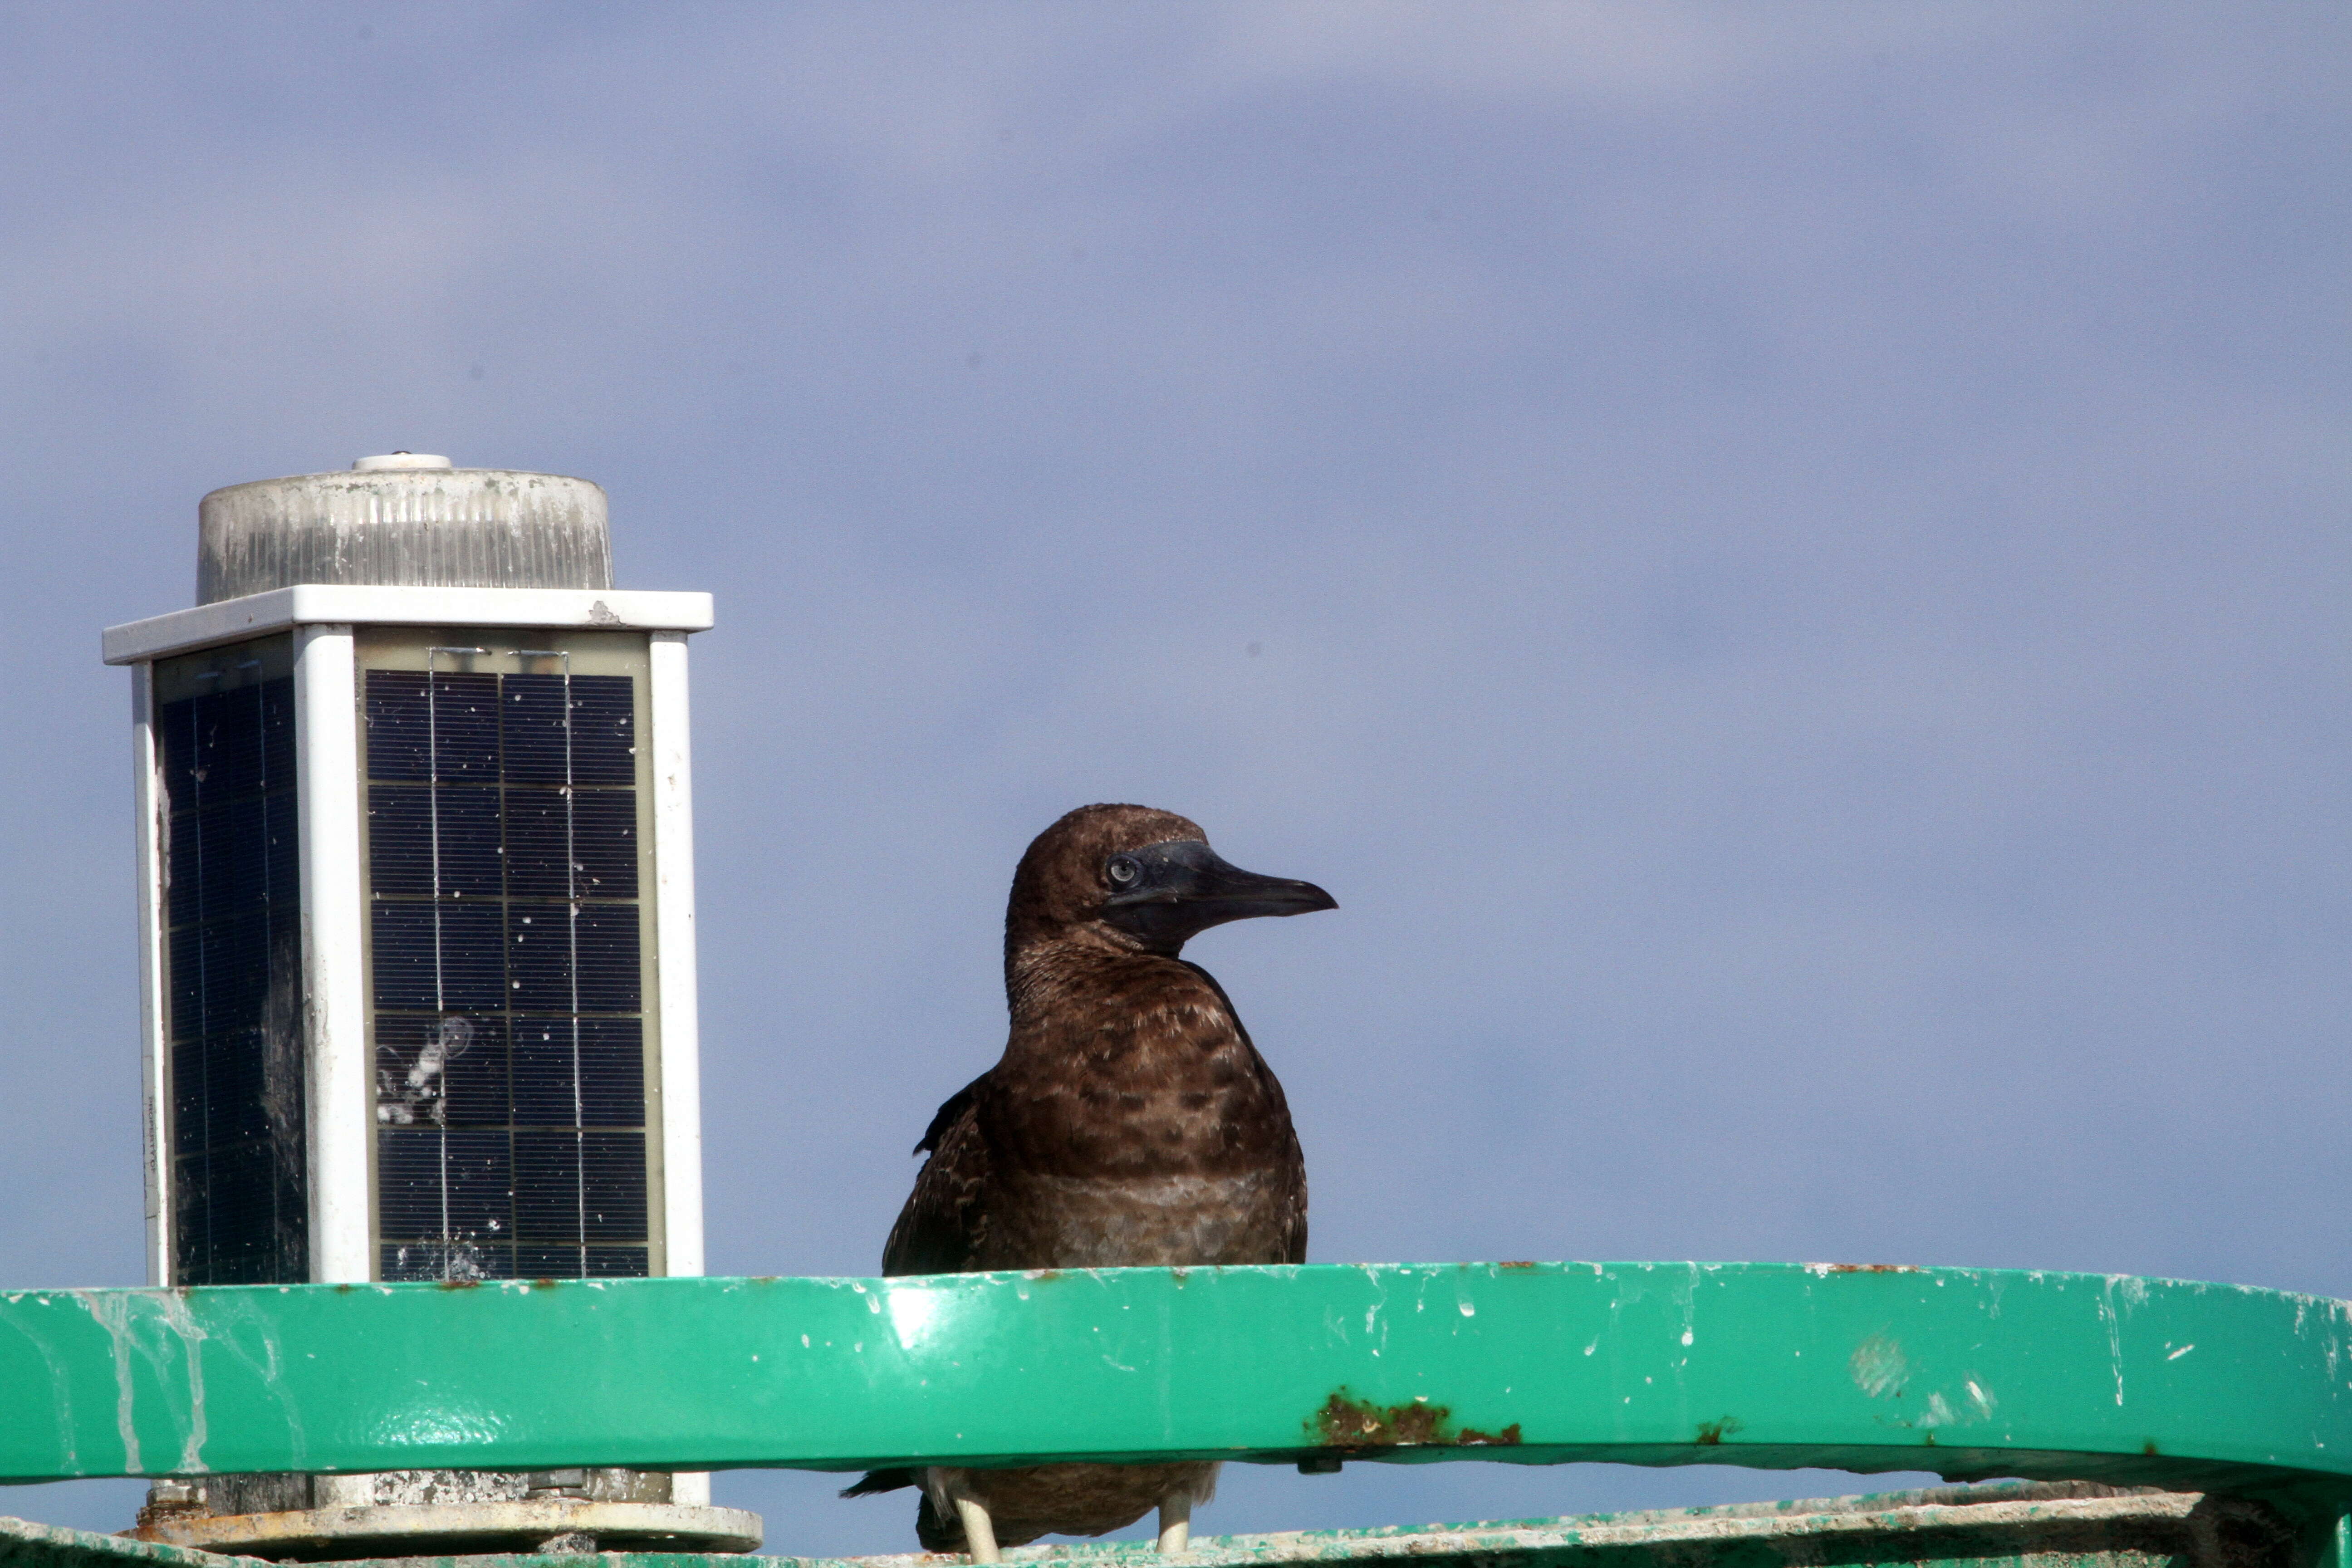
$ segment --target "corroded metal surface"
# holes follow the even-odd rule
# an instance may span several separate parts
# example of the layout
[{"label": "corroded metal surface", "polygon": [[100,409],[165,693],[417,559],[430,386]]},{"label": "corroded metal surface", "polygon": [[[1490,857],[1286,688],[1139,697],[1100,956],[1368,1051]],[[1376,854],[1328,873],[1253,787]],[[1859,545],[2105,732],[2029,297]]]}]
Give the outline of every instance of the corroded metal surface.
[{"label": "corroded metal surface", "polygon": [[743,1552],[759,1546],[762,1531],[758,1516],[741,1510],[676,1505],[550,1500],[546,1500],[357,1506],[248,1515],[180,1514],[157,1518],[134,1533],[142,1541],[271,1558],[338,1559],[404,1556],[422,1550],[432,1553],[529,1552],[556,1538],[571,1537],[583,1552]]},{"label": "corroded metal surface", "polygon": [[[1782,1568],[1795,1564],[1940,1563],[2075,1568],[2289,1568],[2297,1545],[2287,1521],[2262,1505],[2192,1493],[2124,1491],[2081,1483],[2001,1486],[1532,1521],[1275,1533],[1201,1539],[1182,1559],[1188,1568],[1244,1568],[1251,1564],[1395,1559],[1468,1564],[1658,1564],[1664,1568],[1742,1564]],[[1036,1547],[1005,1553],[1006,1562],[1112,1568],[1161,1561],[1150,1542]],[[762,1559],[787,1568],[938,1568],[939,1556],[905,1554],[859,1559]]]},{"label": "corroded metal surface", "polygon": [[677,1279],[12,1293],[0,1298],[0,1407],[41,1415],[0,1424],[0,1475],[15,1479],[262,1470],[509,1469],[576,1465],[853,1469],[922,1462],[1174,1458],[1695,1462],[2102,1480],[2200,1489],[2304,1482],[2341,1489],[2352,1476],[2352,1393],[2344,1303],[2231,1287],[2069,1275],[1767,1265],[1499,1264],[1109,1271],[865,1279]]},{"label": "corroded metal surface", "polygon": [[[2314,1542],[2263,1504],[2197,1494],[2117,1491],[2083,1482],[1945,1489],[1853,1498],[1488,1523],[1200,1538],[1181,1560],[1185,1568],[1246,1568],[1256,1564],[1395,1559],[1485,1568],[1789,1568],[1792,1565],[1948,1564],[1953,1568],[2294,1568],[2315,1560]],[[11,1568],[235,1568],[243,1560],[0,1521],[0,1565]],[[1045,1545],[1008,1552],[1006,1562],[1055,1568],[1141,1568],[1165,1561],[1145,1542]],[[911,1554],[862,1559],[756,1558],[748,1568],[941,1568],[957,1559]],[[535,1568],[579,1557],[445,1557],[396,1559],[406,1568]],[[744,1558],[646,1552],[603,1559],[612,1568],[723,1568]]]},{"label": "corroded metal surface", "polygon": [[209,1552],[40,1524],[0,1515],[0,1568],[239,1568],[252,1561],[221,1556]]}]

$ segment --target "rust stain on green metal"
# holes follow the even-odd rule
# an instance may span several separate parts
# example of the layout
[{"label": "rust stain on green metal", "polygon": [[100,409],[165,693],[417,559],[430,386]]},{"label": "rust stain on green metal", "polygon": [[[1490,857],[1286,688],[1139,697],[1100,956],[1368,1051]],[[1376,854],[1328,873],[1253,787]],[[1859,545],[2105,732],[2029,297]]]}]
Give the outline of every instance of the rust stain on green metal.
[{"label": "rust stain on green metal", "polygon": [[1455,1445],[1461,1447],[1501,1446],[1506,1447],[1518,1446],[1523,1442],[1521,1423],[1514,1422],[1497,1431],[1488,1432],[1475,1428],[1465,1428],[1455,1439]]},{"label": "rust stain on green metal", "polygon": [[1345,1387],[1333,1391],[1307,1425],[1324,1447],[1349,1448],[1430,1444],[1445,1440],[1438,1436],[1451,1412],[1449,1407],[1416,1401],[1383,1407],[1367,1400],[1352,1398]]},{"label": "rust stain on green metal", "polygon": [[1825,1274],[1867,1273],[1919,1273],[1927,1271],[1921,1266],[1885,1264],[1842,1264],[1833,1263],[1810,1266]]},{"label": "rust stain on green metal", "polygon": [[1450,1432],[1451,1407],[1420,1399],[1383,1407],[1370,1400],[1351,1397],[1346,1387],[1332,1392],[1307,1426],[1325,1447],[1356,1450],[1376,1447],[1439,1445],[1461,1447],[1517,1446],[1522,1442],[1522,1425],[1515,1422],[1495,1432],[1470,1427]]},{"label": "rust stain on green metal", "polygon": [[1694,1441],[1700,1446],[1719,1446],[1727,1435],[1735,1434],[1741,1429],[1743,1424],[1737,1417],[1727,1415],[1714,1421],[1701,1424],[1697,1429]]}]

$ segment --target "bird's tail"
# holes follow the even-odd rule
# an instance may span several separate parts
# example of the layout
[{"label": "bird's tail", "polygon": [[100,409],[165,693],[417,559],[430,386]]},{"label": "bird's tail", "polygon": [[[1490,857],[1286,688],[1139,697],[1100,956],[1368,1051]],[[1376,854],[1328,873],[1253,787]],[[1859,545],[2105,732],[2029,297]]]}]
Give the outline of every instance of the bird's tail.
[{"label": "bird's tail", "polygon": [[[958,1553],[967,1551],[961,1518],[951,1510],[942,1511],[926,1488],[919,1500],[917,1525],[919,1541],[927,1552]],[[916,1468],[894,1468],[872,1471],[838,1495],[846,1498],[887,1492],[911,1487],[925,1488],[923,1474]]]},{"label": "bird's tail", "polygon": [[846,1498],[881,1493],[920,1485],[920,1479],[917,1471],[911,1468],[896,1468],[871,1471],[852,1486],[842,1490],[838,1495]]}]

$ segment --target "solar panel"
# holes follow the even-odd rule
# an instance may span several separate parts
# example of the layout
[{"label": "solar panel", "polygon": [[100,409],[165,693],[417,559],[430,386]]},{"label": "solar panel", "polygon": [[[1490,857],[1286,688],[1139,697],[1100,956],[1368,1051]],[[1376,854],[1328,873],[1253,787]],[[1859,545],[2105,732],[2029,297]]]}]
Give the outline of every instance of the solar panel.
[{"label": "solar panel", "polygon": [[282,674],[283,649],[256,646],[177,662],[160,684],[155,717],[161,760],[164,837],[165,1031],[169,1062],[173,1283],[186,1285],[303,1281],[308,1276],[304,1049],[292,679]]},{"label": "solar panel", "polygon": [[643,1276],[652,1265],[639,829],[636,677],[575,671],[568,654],[431,648],[423,668],[364,670],[367,839],[376,1090],[379,1270],[385,1279]]}]

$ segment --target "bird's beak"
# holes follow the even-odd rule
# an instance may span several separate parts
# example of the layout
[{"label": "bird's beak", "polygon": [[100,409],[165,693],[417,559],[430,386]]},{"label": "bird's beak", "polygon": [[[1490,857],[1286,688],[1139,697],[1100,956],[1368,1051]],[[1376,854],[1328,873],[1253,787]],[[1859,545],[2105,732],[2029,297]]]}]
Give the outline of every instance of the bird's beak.
[{"label": "bird's beak", "polygon": [[1202,840],[1172,840],[1130,853],[1139,870],[1134,886],[1114,891],[1105,900],[1102,919],[1151,944],[1173,950],[1192,935],[1215,925],[1247,918],[1294,915],[1338,908],[1335,899],[1316,884],[1247,872],[1224,861]]}]

